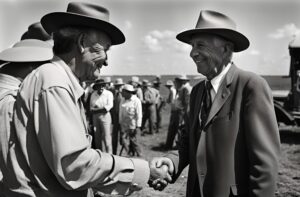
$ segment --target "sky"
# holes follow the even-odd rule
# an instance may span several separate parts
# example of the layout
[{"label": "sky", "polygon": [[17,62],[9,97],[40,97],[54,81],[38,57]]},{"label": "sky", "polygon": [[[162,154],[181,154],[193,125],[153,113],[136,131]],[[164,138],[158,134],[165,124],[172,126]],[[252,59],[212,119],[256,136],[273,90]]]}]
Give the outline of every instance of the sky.
[{"label": "sky", "polygon": [[[201,10],[214,10],[226,14],[236,22],[238,31],[245,35],[250,41],[250,47],[244,52],[234,53],[233,60],[238,67],[263,75],[288,75],[290,60],[288,45],[300,32],[300,0],[190,0],[85,0],[85,2],[95,3],[107,8],[110,12],[110,22],[120,28],[127,39],[124,44],[111,47],[108,53],[108,60],[109,66],[102,68],[102,75],[168,75],[179,74],[198,75],[196,67],[189,55],[191,47],[175,39],[180,32],[194,28],[198,19]],[[41,17],[50,12],[65,12],[69,1],[65,0],[0,0],[0,51],[9,47],[19,40],[30,24],[39,21]]]}]

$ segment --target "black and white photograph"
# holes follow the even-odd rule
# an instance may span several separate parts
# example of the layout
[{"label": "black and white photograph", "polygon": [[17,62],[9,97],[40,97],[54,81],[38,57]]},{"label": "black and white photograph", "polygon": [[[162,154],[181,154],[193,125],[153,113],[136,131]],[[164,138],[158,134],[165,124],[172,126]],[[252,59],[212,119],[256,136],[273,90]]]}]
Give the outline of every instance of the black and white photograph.
[{"label": "black and white photograph", "polygon": [[114,0],[0,0],[0,197],[108,197],[121,196],[144,197],[221,197],[245,196],[266,197],[300,197],[300,0],[292,0]]}]

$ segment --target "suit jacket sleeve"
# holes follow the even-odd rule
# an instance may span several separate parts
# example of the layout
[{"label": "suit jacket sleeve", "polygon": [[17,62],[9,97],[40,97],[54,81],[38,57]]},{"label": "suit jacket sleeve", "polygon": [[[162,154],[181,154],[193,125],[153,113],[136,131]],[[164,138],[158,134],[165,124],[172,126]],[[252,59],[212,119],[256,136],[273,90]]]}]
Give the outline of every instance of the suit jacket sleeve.
[{"label": "suit jacket sleeve", "polygon": [[276,188],[276,182],[278,170],[278,159],[280,152],[280,144],[279,133],[275,115],[271,90],[263,78],[251,78],[248,82],[243,96],[244,100],[243,122],[245,133],[245,139],[246,139],[250,170],[249,185],[249,196],[274,196]]},{"label": "suit jacket sleeve", "polygon": [[[190,164],[189,157],[190,152],[189,149],[190,145],[189,144],[189,137],[191,130],[192,120],[195,118],[193,117],[198,115],[199,114],[195,111],[191,110],[184,116],[185,126],[184,130],[181,132],[178,144],[179,146],[177,151],[170,152],[167,156],[169,158],[173,161],[174,167],[175,168],[174,175],[172,180],[174,183],[185,167]],[[195,105],[196,100],[199,99],[197,93],[199,90],[199,85],[197,85],[192,89],[191,94],[188,94],[189,101],[187,101],[190,106],[188,106],[192,109],[195,109],[194,105]]]}]

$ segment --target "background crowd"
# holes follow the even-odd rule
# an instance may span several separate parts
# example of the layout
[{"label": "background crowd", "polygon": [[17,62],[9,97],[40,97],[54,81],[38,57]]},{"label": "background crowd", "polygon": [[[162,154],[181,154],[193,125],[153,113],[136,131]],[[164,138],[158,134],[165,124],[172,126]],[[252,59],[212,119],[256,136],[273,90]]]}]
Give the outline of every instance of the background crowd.
[{"label": "background crowd", "polygon": [[[85,92],[83,97],[86,114],[89,124],[89,132],[93,137],[93,141],[92,145],[96,148],[109,153],[142,157],[142,151],[138,141],[136,135],[151,135],[160,132],[162,121],[162,110],[170,109],[170,118],[167,137],[165,141],[164,149],[169,150],[176,148],[176,137],[184,127],[184,117],[188,110],[189,98],[192,87],[189,82],[190,80],[186,75],[176,76],[173,80],[168,80],[163,84],[161,81],[161,76],[157,76],[151,80],[145,79],[141,79],[137,76],[131,76],[127,82],[123,82],[123,78],[116,78],[113,82],[109,76],[101,77],[93,81],[82,82]],[[161,92],[164,85],[167,91]],[[168,109],[165,105],[169,105]]]}]

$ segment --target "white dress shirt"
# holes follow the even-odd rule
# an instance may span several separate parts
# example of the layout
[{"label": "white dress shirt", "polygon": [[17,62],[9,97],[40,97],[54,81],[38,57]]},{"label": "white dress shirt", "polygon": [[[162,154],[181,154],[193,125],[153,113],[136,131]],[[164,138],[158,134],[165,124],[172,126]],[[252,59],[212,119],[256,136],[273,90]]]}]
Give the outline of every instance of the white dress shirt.
[{"label": "white dress shirt", "polygon": [[223,81],[223,80],[225,76],[229,70],[232,64],[231,61],[222,71],[220,74],[215,77],[210,81],[213,88],[212,88],[210,92],[211,94],[211,98],[213,102],[215,97],[216,96],[220,86]]}]

